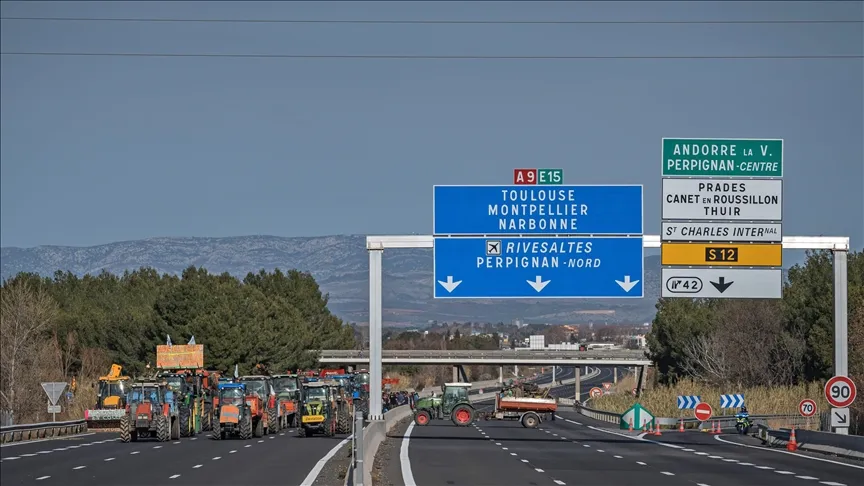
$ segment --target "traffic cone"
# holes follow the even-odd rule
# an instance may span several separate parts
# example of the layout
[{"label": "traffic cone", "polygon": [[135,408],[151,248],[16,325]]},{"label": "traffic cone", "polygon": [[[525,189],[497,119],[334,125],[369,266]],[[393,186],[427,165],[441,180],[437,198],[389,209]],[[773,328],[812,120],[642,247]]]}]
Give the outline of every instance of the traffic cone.
[{"label": "traffic cone", "polygon": [[660,436],[662,435],[661,430],[659,424],[655,422],[655,430],[654,435],[656,436]]},{"label": "traffic cone", "polygon": [[629,424],[629,431],[632,432],[633,432],[633,421],[634,420],[630,419]]},{"label": "traffic cone", "polygon": [[795,430],[794,426],[791,430],[790,438],[787,444],[787,451],[793,452],[797,450],[798,446],[796,438]]},{"label": "traffic cone", "polygon": [[679,426],[679,432],[685,432],[683,417],[680,421]]}]

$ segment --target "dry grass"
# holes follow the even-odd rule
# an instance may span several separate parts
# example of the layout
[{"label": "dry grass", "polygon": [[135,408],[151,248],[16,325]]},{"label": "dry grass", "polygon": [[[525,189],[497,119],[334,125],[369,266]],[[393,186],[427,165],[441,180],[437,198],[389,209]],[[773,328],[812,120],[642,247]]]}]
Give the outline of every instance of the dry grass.
[{"label": "dry grass", "polygon": [[[801,400],[807,398],[815,400],[819,411],[828,411],[829,406],[822,393],[822,387],[818,382],[790,387],[758,387],[741,389],[731,387],[722,393],[744,393],[746,406],[751,414],[798,414],[798,405]],[[686,380],[671,387],[659,386],[644,391],[639,402],[657,417],[693,417],[693,410],[678,410],[677,405],[677,397],[683,395],[696,395],[701,397],[701,401],[710,404],[717,416],[722,412],[719,408],[721,391],[713,387]],[[616,393],[607,395],[591,400],[590,406],[596,409],[622,413],[637,401],[631,390],[635,387],[635,380],[632,375],[620,380],[615,388]]]}]

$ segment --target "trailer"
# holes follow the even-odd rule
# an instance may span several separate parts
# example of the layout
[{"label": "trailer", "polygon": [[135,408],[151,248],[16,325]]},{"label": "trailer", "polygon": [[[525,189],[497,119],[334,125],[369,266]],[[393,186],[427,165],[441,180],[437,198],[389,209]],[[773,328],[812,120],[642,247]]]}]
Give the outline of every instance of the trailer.
[{"label": "trailer", "polygon": [[483,413],[483,420],[518,420],[524,428],[536,428],[544,419],[550,419],[554,420],[554,414],[557,410],[557,401],[553,398],[516,397],[508,396],[503,396],[499,391],[495,398],[495,407],[494,411]]}]

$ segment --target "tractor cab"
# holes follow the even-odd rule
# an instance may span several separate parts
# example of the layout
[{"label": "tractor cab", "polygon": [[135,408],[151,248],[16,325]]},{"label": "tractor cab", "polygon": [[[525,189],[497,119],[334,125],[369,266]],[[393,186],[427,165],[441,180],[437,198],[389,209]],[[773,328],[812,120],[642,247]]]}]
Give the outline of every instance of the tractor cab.
[{"label": "tractor cab", "polygon": [[243,376],[239,378],[238,382],[246,385],[247,395],[253,395],[265,402],[267,402],[270,398],[276,394],[269,377],[256,375],[252,375],[250,376]]},{"label": "tractor cab", "polygon": [[246,386],[243,384],[227,383],[223,383],[218,386],[219,392],[219,404],[226,405],[241,406],[244,404],[246,395]]},{"label": "tractor cab", "polygon": [[300,421],[302,427],[300,431],[301,436],[309,437],[316,433],[322,433],[329,437],[335,435],[337,424],[333,415],[333,388],[325,381],[305,381],[302,388],[303,400],[300,410],[301,414]]},{"label": "tractor cab", "polygon": [[453,407],[461,403],[465,403],[469,401],[468,394],[468,390],[472,385],[469,383],[458,383],[445,383],[441,388],[443,393],[441,403],[442,408],[445,414],[449,414]]},{"label": "tractor cab", "polygon": [[300,392],[299,385],[299,381],[296,375],[288,374],[272,375],[272,383],[275,393],[281,398],[288,398],[299,399]]}]

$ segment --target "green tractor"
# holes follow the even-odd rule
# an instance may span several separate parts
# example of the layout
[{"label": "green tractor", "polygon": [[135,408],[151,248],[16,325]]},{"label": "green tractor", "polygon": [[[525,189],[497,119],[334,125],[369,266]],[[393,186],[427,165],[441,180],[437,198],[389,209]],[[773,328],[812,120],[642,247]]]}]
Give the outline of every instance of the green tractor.
[{"label": "green tractor", "polygon": [[336,405],[332,387],[323,382],[309,382],[302,385],[303,399],[300,407],[301,417],[301,428],[298,433],[302,437],[309,437],[317,433],[322,433],[326,436],[331,437],[337,434],[337,423],[335,415]]},{"label": "green tractor", "polygon": [[198,387],[190,374],[161,371],[158,375],[158,379],[166,382],[169,389],[173,392],[178,416],[181,437],[192,437],[203,431],[202,414],[204,410],[203,403],[204,398],[202,392]]},{"label": "green tractor", "polygon": [[468,389],[472,387],[470,383],[446,383],[442,388],[443,395],[439,397],[428,397],[418,400],[414,406],[414,423],[421,426],[428,425],[431,419],[445,419],[449,417],[456,426],[468,426],[473,423],[476,413],[468,398]]}]

